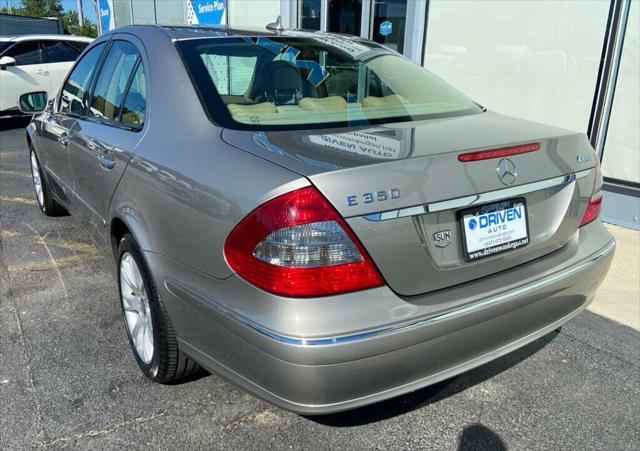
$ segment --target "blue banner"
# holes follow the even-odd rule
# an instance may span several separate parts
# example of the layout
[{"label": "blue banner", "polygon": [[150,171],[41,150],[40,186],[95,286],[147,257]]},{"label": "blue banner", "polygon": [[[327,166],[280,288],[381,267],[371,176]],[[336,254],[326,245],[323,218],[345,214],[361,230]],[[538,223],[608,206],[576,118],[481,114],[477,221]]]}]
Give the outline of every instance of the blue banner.
[{"label": "blue banner", "polygon": [[112,0],[99,0],[98,7],[99,5],[99,18],[100,30],[101,34],[104,34],[115,28],[114,23],[113,11],[112,4]]},{"label": "blue banner", "polygon": [[224,16],[225,8],[225,0],[191,0],[191,2],[199,25],[220,25]]}]

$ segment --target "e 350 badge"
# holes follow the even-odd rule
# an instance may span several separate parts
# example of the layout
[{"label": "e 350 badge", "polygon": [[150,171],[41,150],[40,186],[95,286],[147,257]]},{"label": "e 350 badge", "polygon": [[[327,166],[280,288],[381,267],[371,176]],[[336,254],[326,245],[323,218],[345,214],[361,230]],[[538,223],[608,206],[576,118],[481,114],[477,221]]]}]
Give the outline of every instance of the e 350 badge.
[{"label": "e 350 badge", "polygon": [[378,191],[364,193],[361,195],[351,195],[346,197],[346,203],[348,207],[356,206],[362,204],[370,204],[376,202],[383,202],[392,199],[398,199],[400,196],[400,190],[396,188],[392,189]]}]

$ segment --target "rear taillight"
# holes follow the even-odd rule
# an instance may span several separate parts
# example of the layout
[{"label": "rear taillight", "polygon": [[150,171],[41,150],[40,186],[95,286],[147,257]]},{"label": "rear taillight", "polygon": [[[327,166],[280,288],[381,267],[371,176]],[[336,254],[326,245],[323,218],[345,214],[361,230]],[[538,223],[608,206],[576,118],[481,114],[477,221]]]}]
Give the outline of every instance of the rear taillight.
[{"label": "rear taillight", "polygon": [[310,297],[344,293],[383,285],[384,281],[371,259],[347,224],[325,198],[313,186],[282,195],[261,205],[236,226],[225,242],[224,252],[228,263],[233,270],[247,281],[268,292],[291,297]]},{"label": "rear taillight", "polygon": [[602,191],[593,195],[590,200],[586,210],[584,214],[580,225],[581,227],[592,222],[598,218],[600,214],[601,210],[602,200]]},{"label": "rear taillight", "polygon": [[603,182],[601,168],[599,159],[593,150],[593,157],[596,164],[594,168],[595,174],[594,182],[592,190],[592,194],[586,210],[583,216],[580,226],[581,227],[590,223],[597,219],[600,215],[603,198],[602,187]]}]

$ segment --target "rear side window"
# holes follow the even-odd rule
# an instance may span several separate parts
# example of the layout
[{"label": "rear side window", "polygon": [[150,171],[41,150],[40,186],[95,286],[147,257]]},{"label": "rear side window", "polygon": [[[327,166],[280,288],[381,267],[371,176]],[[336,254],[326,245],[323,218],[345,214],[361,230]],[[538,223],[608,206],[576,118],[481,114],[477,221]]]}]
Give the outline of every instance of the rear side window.
[{"label": "rear side window", "polygon": [[105,43],[101,43],[90,49],[76,65],[62,88],[59,106],[59,111],[62,113],[80,116],[85,114],[84,99],[89,89],[92,78],[105,48]]},{"label": "rear side window", "polygon": [[41,54],[38,41],[27,41],[23,42],[20,42],[9,48],[3,56],[8,56],[13,57],[16,61],[16,66],[21,66],[37,64],[41,64],[42,62]]},{"label": "rear side window", "polygon": [[144,67],[140,61],[132,77],[130,85],[122,110],[120,121],[126,125],[135,128],[141,128],[144,124],[146,105],[146,81]]},{"label": "rear side window", "polygon": [[116,121],[120,118],[120,112],[127,90],[129,80],[140,58],[139,52],[133,44],[126,41],[115,41],[108,53],[98,77],[93,93],[89,109],[88,116],[99,120]]},{"label": "rear side window", "polygon": [[80,53],[78,49],[73,47],[64,41],[42,41],[43,61],[47,63],[71,62],[76,60]]}]

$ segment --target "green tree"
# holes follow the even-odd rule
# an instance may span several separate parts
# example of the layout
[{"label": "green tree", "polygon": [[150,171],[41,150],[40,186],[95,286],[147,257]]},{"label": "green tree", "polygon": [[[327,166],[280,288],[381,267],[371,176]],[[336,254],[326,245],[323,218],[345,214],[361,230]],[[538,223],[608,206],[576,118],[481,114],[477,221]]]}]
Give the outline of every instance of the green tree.
[{"label": "green tree", "polygon": [[63,8],[60,0],[22,0],[22,8],[14,8],[14,11],[18,14],[35,17],[60,17],[63,13]]},{"label": "green tree", "polygon": [[81,36],[85,36],[93,38],[97,37],[97,26],[93,23],[89,21],[85,18],[83,21],[83,25],[81,28],[80,26],[77,12],[73,11],[68,11],[62,16],[64,29],[66,33]]}]

